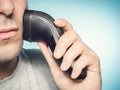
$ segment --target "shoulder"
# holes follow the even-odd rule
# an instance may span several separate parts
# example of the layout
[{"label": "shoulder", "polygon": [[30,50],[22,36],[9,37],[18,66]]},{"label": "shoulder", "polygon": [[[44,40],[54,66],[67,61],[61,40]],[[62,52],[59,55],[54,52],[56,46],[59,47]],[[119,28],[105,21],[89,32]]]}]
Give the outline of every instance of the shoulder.
[{"label": "shoulder", "polygon": [[23,49],[22,52],[24,55],[25,57],[26,55],[26,58],[31,62],[29,63],[35,64],[39,64],[37,63],[42,64],[47,64],[47,63],[40,49]]},{"label": "shoulder", "polygon": [[34,58],[37,57],[44,58],[44,57],[41,51],[39,50],[41,49],[24,49],[24,51],[27,56],[34,57]]},{"label": "shoulder", "polygon": [[25,64],[21,67],[23,67],[23,66],[27,68],[26,70],[29,72],[30,76],[32,76],[32,78],[34,77],[38,84],[39,85],[41,85],[41,82],[43,87],[44,85],[44,88],[48,88],[45,90],[57,90],[57,87],[54,81],[52,76],[48,65],[41,51],[39,50],[41,49],[23,49],[22,52],[22,58],[25,58],[21,60],[23,61],[22,62]]},{"label": "shoulder", "polygon": [[35,59],[33,60],[38,59],[44,60],[45,59],[40,49],[24,49],[25,54],[26,54],[29,59]]},{"label": "shoulder", "polygon": [[49,72],[50,73],[49,67],[46,60],[45,59],[41,51],[39,50],[41,49],[23,49],[22,52],[25,58],[26,59],[23,59],[24,64],[25,63],[29,63],[29,64],[33,69],[34,70],[41,71],[45,71],[42,73]]}]

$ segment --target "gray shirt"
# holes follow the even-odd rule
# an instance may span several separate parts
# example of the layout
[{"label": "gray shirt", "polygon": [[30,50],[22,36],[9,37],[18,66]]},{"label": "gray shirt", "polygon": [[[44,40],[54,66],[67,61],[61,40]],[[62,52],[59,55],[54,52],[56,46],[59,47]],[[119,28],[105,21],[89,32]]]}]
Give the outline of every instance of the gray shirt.
[{"label": "gray shirt", "polygon": [[25,50],[23,49],[20,54],[18,64],[16,69],[12,75],[8,77],[3,80],[0,81],[0,90],[58,90],[58,89],[51,75],[48,65],[41,52],[39,52],[41,51],[36,49],[29,50]]}]

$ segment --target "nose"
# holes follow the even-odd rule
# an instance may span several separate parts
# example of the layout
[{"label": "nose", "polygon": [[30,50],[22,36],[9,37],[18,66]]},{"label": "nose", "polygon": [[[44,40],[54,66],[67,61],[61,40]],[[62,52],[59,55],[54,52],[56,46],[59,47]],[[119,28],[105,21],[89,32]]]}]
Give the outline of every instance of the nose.
[{"label": "nose", "polygon": [[13,13],[14,9],[14,5],[12,1],[13,0],[0,0],[0,14],[4,14],[5,16],[9,16]]}]

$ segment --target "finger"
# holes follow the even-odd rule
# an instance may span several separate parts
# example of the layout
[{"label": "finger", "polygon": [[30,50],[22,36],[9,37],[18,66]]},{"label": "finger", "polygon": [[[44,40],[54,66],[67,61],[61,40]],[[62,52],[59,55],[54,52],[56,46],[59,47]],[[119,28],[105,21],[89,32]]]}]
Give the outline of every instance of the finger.
[{"label": "finger", "polygon": [[[77,38],[77,36],[75,32],[74,31],[70,31],[61,36],[57,43],[56,48],[55,46],[54,57],[58,59],[62,57],[68,48],[74,43]],[[72,37],[71,38],[71,36],[72,36]]]},{"label": "finger", "polygon": [[[73,66],[73,70],[71,76],[73,79],[77,78],[80,74],[82,70],[86,67],[87,67],[87,78],[89,75],[90,77],[92,73],[96,73],[95,74],[100,72],[100,67],[99,69],[100,66],[99,59],[94,52],[90,50],[89,52],[89,50],[85,48],[84,52],[82,53],[85,53],[81,55],[79,59],[75,62],[74,61],[74,65],[71,66]],[[85,52],[88,51],[88,53]]]},{"label": "finger", "polygon": [[78,77],[83,69],[88,66],[89,62],[89,57],[86,55],[81,55],[83,56],[79,56],[81,57],[75,62],[73,66],[73,70],[71,75],[71,79],[72,78],[74,79]]},{"label": "finger", "polygon": [[58,19],[54,21],[54,24],[59,27],[62,28],[63,28],[64,31],[73,30],[73,28],[71,24],[66,20],[61,18],[62,19]]},{"label": "finger", "polygon": [[65,71],[69,68],[74,60],[78,58],[77,57],[81,55],[84,50],[85,46],[83,45],[84,44],[79,41],[76,41],[68,50],[65,54],[64,56],[63,61],[61,65],[61,69]]}]

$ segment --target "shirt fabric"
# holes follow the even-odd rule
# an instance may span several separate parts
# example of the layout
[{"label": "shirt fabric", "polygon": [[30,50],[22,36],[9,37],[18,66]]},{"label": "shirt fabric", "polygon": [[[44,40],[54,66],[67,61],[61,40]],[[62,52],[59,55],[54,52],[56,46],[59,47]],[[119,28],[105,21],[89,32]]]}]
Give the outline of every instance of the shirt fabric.
[{"label": "shirt fabric", "polygon": [[6,78],[5,79],[0,81],[0,90],[58,90],[58,89],[52,77],[50,72],[49,67],[45,59],[40,51],[40,50],[35,49],[31,49],[27,50],[23,49],[22,50],[20,54],[18,63],[16,69],[12,75]]}]

